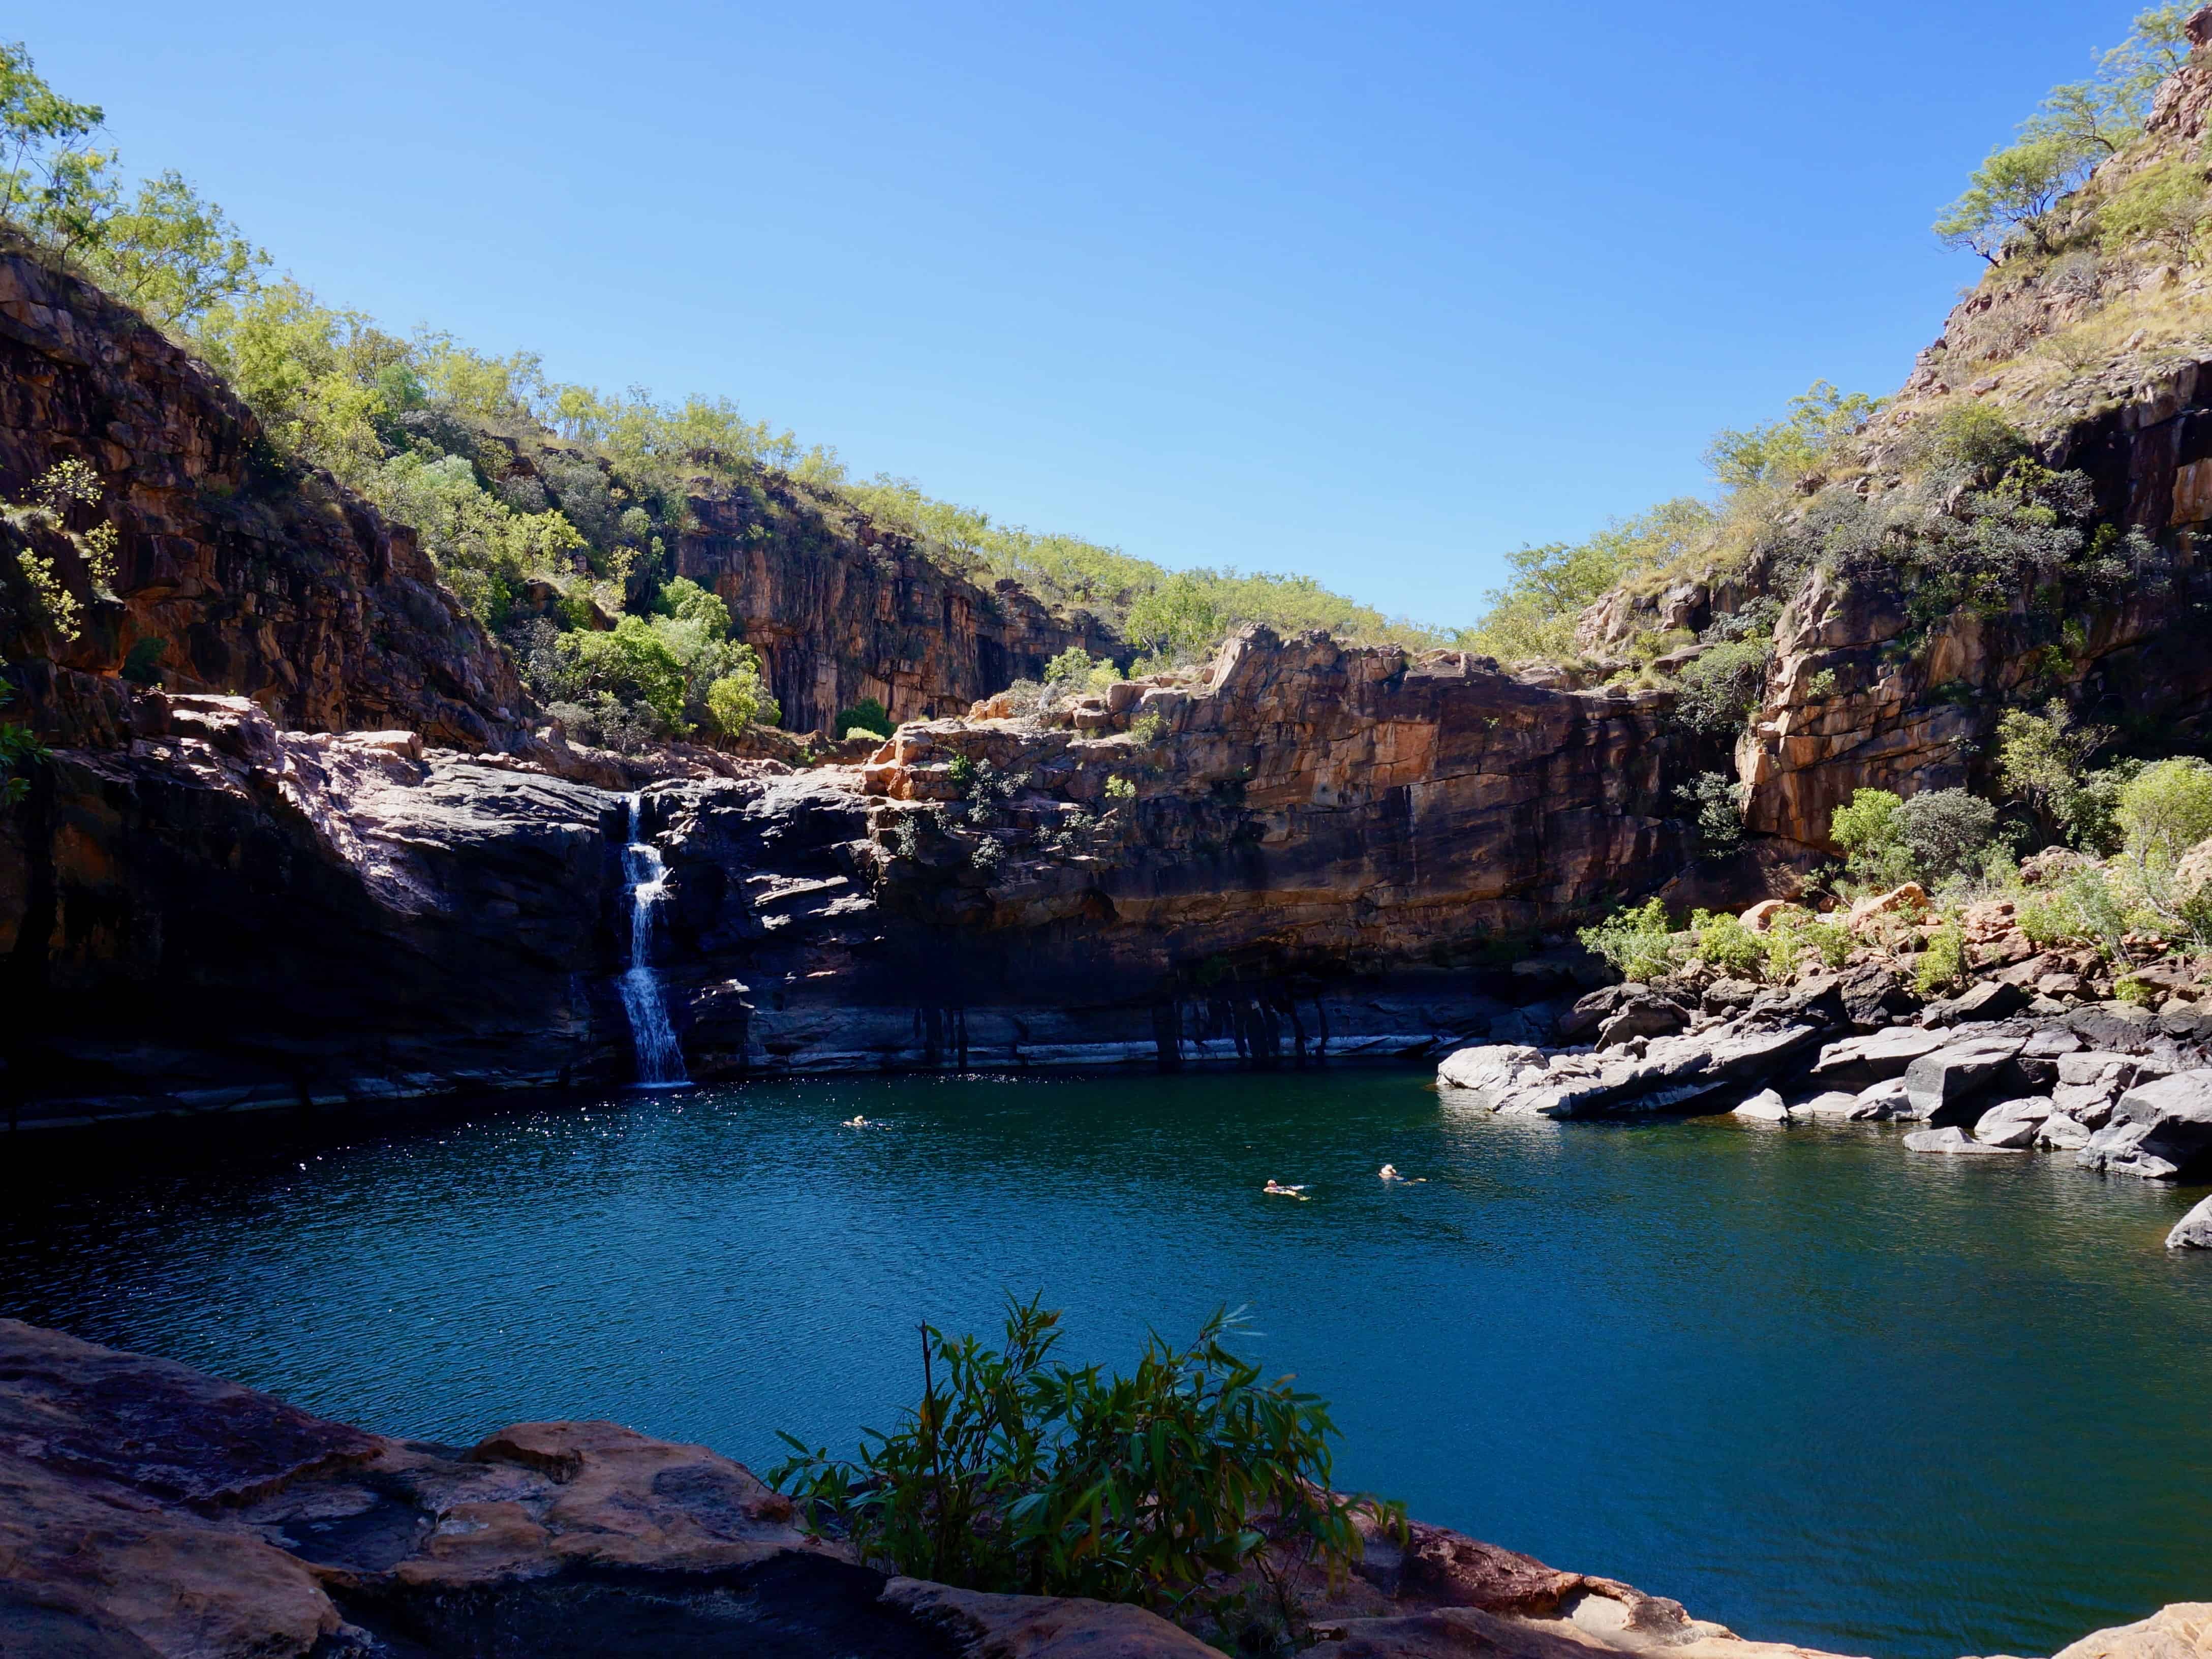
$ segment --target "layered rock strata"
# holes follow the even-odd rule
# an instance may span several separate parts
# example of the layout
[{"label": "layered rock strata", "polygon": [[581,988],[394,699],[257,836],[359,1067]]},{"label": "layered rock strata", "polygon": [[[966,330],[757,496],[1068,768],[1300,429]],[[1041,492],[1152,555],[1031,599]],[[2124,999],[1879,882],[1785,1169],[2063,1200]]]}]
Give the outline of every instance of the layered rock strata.
[{"label": "layered rock strata", "polygon": [[754,488],[690,496],[687,529],[678,545],[678,574],[713,589],[727,603],[742,636],[759,651],[788,730],[827,732],[839,713],[869,697],[880,701],[896,720],[954,714],[1018,679],[1041,679],[1050,659],[1074,647],[1098,659],[1127,659],[1130,650],[1107,623],[1085,611],[1057,617],[1014,580],[983,585],[947,570],[908,537],[836,507],[793,482],[768,476]]},{"label": "layered rock strata", "polygon": [[70,672],[112,675],[135,649],[154,651],[164,682],[179,691],[244,694],[289,727],[324,731],[405,727],[447,747],[507,748],[527,737],[526,705],[511,666],[437,580],[411,529],[391,524],[324,475],[299,472],[277,460],[253,416],[203,366],[135,314],[93,288],[19,254],[0,251],[0,491],[17,501],[58,462],[83,461],[98,478],[103,500],[69,507],[72,528],[111,525],[116,532],[112,598],[100,598],[77,547],[50,531],[33,538],[64,585],[85,600],[81,635],[68,641],[35,629],[0,646],[22,656],[23,712],[64,741],[84,740],[85,700],[70,690]]},{"label": "layered rock strata", "polygon": [[[1657,882],[1680,862],[1681,825],[1662,814],[1680,769],[1659,699],[1534,688],[1449,653],[1425,660],[1249,630],[1199,684],[1127,685],[1048,721],[987,719],[908,726],[863,767],[663,780],[642,789],[639,819],[668,869],[653,956],[694,1077],[880,1067],[1261,1061],[1437,1054],[1486,1032],[1540,1036],[1548,1016],[1522,1012],[1589,969],[1574,951],[1523,961],[1539,929],[1586,913],[1622,886]],[[532,758],[426,750],[407,734],[287,732],[248,703],[141,693],[112,683],[107,745],[62,750],[15,832],[23,878],[0,890],[0,937],[33,1018],[10,1034],[11,1114],[18,1125],[225,1105],[306,1104],[626,1075],[629,1039],[610,981],[627,963],[617,861],[629,800]]]}]

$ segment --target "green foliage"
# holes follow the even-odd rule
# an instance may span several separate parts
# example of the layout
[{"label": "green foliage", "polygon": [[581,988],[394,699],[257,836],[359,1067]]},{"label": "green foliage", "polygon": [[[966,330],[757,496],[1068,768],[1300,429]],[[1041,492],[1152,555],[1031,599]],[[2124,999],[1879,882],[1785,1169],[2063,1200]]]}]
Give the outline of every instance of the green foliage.
[{"label": "green foliage", "polygon": [[1973,173],[1967,189],[1934,223],[1935,233],[1946,247],[1971,250],[1992,264],[1999,263],[2022,238],[2039,251],[2049,250],[2045,216],[2057,202],[2082,182],[2099,156],[2069,137],[2051,135],[2025,138],[1991,152]]},{"label": "green foliage", "polygon": [[2125,780],[2089,769],[2087,763],[2111,739],[2112,728],[2081,723],[2062,700],[2053,699],[2040,715],[2017,709],[2003,712],[1998,722],[1996,751],[2001,784],[2033,814],[2047,841],[2060,838],[2093,851],[2109,852],[2116,846],[2118,791]]},{"label": "green foliage", "polygon": [[1740,978],[1755,973],[1766,957],[1766,948],[1760,937],[1746,927],[1736,915],[1728,912],[1714,913],[1701,908],[1693,910],[1690,922],[1694,957],[1723,974]]},{"label": "green foliage", "polygon": [[1108,778],[1103,787],[1105,799],[1116,803],[1132,801],[1136,798],[1137,791],[1134,781],[1125,776],[1118,775]]},{"label": "green foliage", "polygon": [[1675,720],[1699,736],[1729,738],[1743,730],[1761,703],[1771,651],[1771,638],[1763,633],[1713,644],[1683,669],[1673,714]]},{"label": "green foliage", "polygon": [[2107,252],[2119,252],[2138,244],[2149,243],[2178,258],[2187,252],[2207,212],[2207,191],[2203,163],[2178,156],[2153,165],[2131,176],[2119,191],[2100,207],[2095,218],[2099,234]]},{"label": "green foliage", "polygon": [[1741,430],[1725,429],[1716,435],[1705,455],[1707,467],[1726,489],[1741,489],[1761,484],[1793,483],[1799,476],[1815,470],[1839,442],[1857,434],[1881,407],[1882,401],[1860,394],[1845,394],[1824,380],[1790,400],[1790,413],[1779,421]]},{"label": "green foliage", "polygon": [[[28,781],[25,775],[29,767],[49,758],[49,752],[28,728],[17,722],[0,721],[0,805],[15,804],[28,792]],[[4,678],[0,676],[0,709],[8,706],[14,700],[15,689]]]},{"label": "green foliage", "polygon": [[2189,53],[2185,24],[2191,7],[2171,3],[2139,13],[2127,40],[2102,55],[2097,74],[2087,81],[2055,87],[2020,131],[2018,140],[1993,152],[1974,173],[1966,191],[1936,222],[1935,231],[1946,246],[1970,249],[1995,264],[2023,242],[2040,251],[2048,249],[2047,214],[2059,198],[2079,185],[2098,161],[2140,138],[2155,88]]},{"label": "green foliage", "polygon": [[609,631],[567,633],[560,637],[561,650],[580,673],[582,691],[608,695],[626,704],[650,708],[664,732],[679,735],[684,729],[685,680],[683,665],[667,639],[642,617],[625,616]]},{"label": "green foliage", "polygon": [[875,697],[862,698],[855,706],[837,714],[832,727],[842,736],[850,736],[855,731],[863,731],[871,735],[887,738],[895,729],[895,724],[882,702]]},{"label": "green foliage", "polygon": [[711,680],[704,693],[705,711],[714,727],[727,735],[737,736],[753,726],[774,726],[781,720],[780,703],[768,690],[757,666],[739,667]]},{"label": "green foliage", "polygon": [[147,686],[159,686],[161,677],[161,663],[167,649],[164,641],[149,636],[134,642],[118,672],[119,677],[127,682]]},{"label": "green foliage", "polygon": [[0,49],[0,219],[62,264],[90,276],[162,326],[182,326],[226,297],[251,290],[270,256],[245,240],[216,205],[205,200],[174,170],[140,182],[126,200],[115,152],[88,147],[105,118],[100,107],[62,98],[38,75],[25,47],[20,42]]},{"label": "green foliage", "polygon": [[1140,747],[1149,748],[1158,744],[1165,734],[1167,725],[1165,718],[1158,712],[1147,712],[1133,718],[1128,728],[1128,735]]},{"label": "green foliage", "polygon": [[1955,988],[1964,976],[1966,968],[1964,933],[1956,918],[1946,918],[1931,935],[1915,967],[1915,986],[1922,996],[1936,996]]},{"label": "green foliage", "polygon": [[[397,454],[363,481],[365,493],[392,517],[416,526],[442,581],[491,629],[503,625],[514,588],[527,577],[559,581],[569,573],[568,556],[585,547],[584,538],[558,511],[519,514],[484,490],[471,464],[456,454],[428,460],[419,451]],[[718,598],[693,588],[720,615],[720,631],[727,631],[727,612]]]},{"label": "green foliage", "polygon": [[1904,800],[1894,817],[1895,828],[1911,859],[1914,874],[1925,883],[1978,869],[1996,829],[1995,806],[1959,788],[1921,792]]},{"label": "green foliage", "polygon": [[1743,813],[1749,791],[1730,775],[1707,771],[1674,791],[1674,798],[1692,813],[1699,856],[1712,858],[1724,857],[1738,849],[1743,839]]},{"label": "green foliage", "polygon": [[[80,636],[84,599],[114,599],[116,531],[112,522],[104,521],[82,532],[71,529],[67,520],[73,507],[102,506],[106,493],[98,473],[84,460],[71,458],[52,465],[14,502],[0,497],[0,550],[13,556],[0,563],[0,623],[43,629],[66,641]],[[52,550],[58,544],[69,547],[81,567],[89,589],[82,598],[69,584]]]},{"label": "green foliage", "polygon": [[1626,979],[1645,981],[1665,973],[1673,964],[1674,941],[1663,904],[1656,896],[1639,907],[1624,907],[1598,926],[1580,929],[1577,937],[1585,948],[1603,958]]},{"label": "green foliage", "polygon": [[2113,994],[2116,1000],[2127,1004],[2147,1006],[2155,1000],[2155,991],[2148,981],[2131,974],[2119,975],[2114,981]]},{"label": "green foliage", "polygon": [[1232,1316],[1217,1312],[1187,1346],[1151,1336],[1130,1376],[1057,1363],[1058,1314],[1010,1299],[1001,1348],[922,1328],[923,1397],[891,1434],[869,1431],[856,1459],[836,1459],[785,1434],[795,1455],[770,1474],[771,1483],[797,1498],[811,1523],[842,1528],[869,1563],[969,1589],[1134,1601],[1168,1612],[1203,1606],[1209,1580],[1252,1569],[1289,1601],[1269,1546],[1321,1564],[1334,1581],[1361,1556],[1356,1514],[1366,1508],[1403,1533],[1402,1510],[1332,1491],[1331,1420],[1324,1403],[1282,1380],[1271,1383],[1225,1345],[1237,1327]]},{"label": "green foliage", "polygon": [[1070,647],[1049,660],[1043,673],[1047,685],[1080,685],[1087,681],[1093,668],[1093,659],[1083,647],[1078,645]]},{"label": "green foliage", "polygon": [[1821,965],[1832,969],[1843,966],[1855,944],[1848,928],[1839,924],[1823,921],[1804,912],[1792,909],[1781,911],[1773,919],[1763,940],[1768,976],[1778,982],[1790,978],[1808,952],[1817,957]]},{"label": "green foliage", "polygon": [[1890,791],[1863,788],[1855,791],[1851,802],[1833,811],[1829,836],[1845,853],[1847,867],[1856,880],[1870,888],[1887,890],[1911,878],[1911,854],[1905,842],[1900,799]]},{"label": "green foliage", "polygon": [[2118,816],[2128,852],[2140,863],[2169,867],[2198,842],[2212,836],[2212,764],[2194,756],[2163,760],[2147,768],[2120,791]]},{"label": "green foliage", "polygon": [[1717,519],[1713,508],[1692,498],[1677,498],[1632,520],[1613,523],[1583,543],[1526,546],[1505,556],[1511,574],[1506,586],[1486,595],[1489,611],[1480,623],[1457,635],[1461,646],[1510,662],[1569,657],[1574,651],[1574,625],[1581,611],[1622,580],[1673,563],[1711,532]]}]

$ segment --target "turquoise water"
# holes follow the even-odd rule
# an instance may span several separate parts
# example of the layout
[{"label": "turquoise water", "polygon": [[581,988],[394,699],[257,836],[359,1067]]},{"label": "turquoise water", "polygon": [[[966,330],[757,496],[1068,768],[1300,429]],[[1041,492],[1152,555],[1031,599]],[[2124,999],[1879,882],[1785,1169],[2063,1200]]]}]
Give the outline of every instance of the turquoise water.
[{"label": "turquoise water", "polygon": [[[866,1079],[503,1108],[349,1134],[243,1121],[192,1152],[0,1142],[0,1311],[196,1364],[386,1431],[465,1442],[517,1418],[606,1417],[766,1465],[777,1428],[841,1445],[918,1392],[915,1322],[992,1328],[1007,1289],[1063,1307],[1076,1354],[1127,1363],[1148,1324],[1183,1334],[1218,1304],[1249,1304],[1255,1350],[1336,1403],[1342,1480],[1406,1499],[1415,1515],[1670,1596],[1748,1635],[1907,1659],[2048,1651],[2082,1632],[2212,1590],[2212,1259],[2167,1255],[2163,1233],[2197,1195],[2086,1176],[2060,1160],[1918,1158],[1881,1129],[1746,1128],[1725,1120],[1625,1127],[1495,1121],[1441,1104],[1424,1073],[1340,1072],[1081,1080]],[[1262,1196],[1267,1177],[1310,1184],[1306,1204]],[[1426,1184],[1385,1188],[1374,1172],[1386,1159]]]}]

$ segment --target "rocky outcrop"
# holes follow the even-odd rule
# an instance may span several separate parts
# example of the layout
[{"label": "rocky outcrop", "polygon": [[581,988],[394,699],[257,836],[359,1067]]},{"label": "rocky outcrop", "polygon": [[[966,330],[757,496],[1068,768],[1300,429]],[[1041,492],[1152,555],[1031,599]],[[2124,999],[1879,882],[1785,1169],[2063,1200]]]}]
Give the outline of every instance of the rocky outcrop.
[{"label": "rocky outcrop", "polygon": [[96,740],[96,714],[71,675],[112,676],[136,647],[156,648],[162,681],[179,691],[244,694],[289,727],[319,731],[405,727],[447,747],[507,748],[526,736],[526,703],[511,667],[437,580],[411,530],[391,524],[323,475],[300,473],[277,460],[252,414],[182,349],[98,290],[20,254],[0,251],[0,492],[16,500],[57,462],[82,460],[99,476],[105,500],[70,509],[75,529],[106,523],[117,531],[113,599],[99,599],[76,548],[49,532],[37,544],[85,607],[81,637],[69,641],[25,621],[0,650],[20,666],[24,712],[60,742]]},{"label": "rocky outcrop", "polygon": [[[863,768],[666,780],[645,786],[641,818],[669,872],[654,955],[693,1076],[903,1067],[1293,1060],[1442,1053],[1486,1033],[1545,1037],[1553,996],[1587,964],[1540,953],[1540,930],[1588,915],[1622,884],[1654,883],[1680,862],[1684,826],[1663,814],[1678,767],[1659,699],[1533,688],[1448,653],[1425,659],[1248,630],[1198,684],[1130,685],[1047,722],[988,719],[908,726]],[[425,750],[408,736],[286,732],[250,707],[118,690],[109,747],[64,750],[15,829],[25,878],[0,890],[0,931],[32,1019],[9,1036],[17,1124],[226,1105],[319,1103],[627,1074],[629,1038],[609,981],[626,963],[615,854],[628,803],[610,787],[556,777],[544,760]],[[973,779],[988,762],[1004,785],[979,812]]]},{"label": "rocky outcrop", "polygon": [[[0,1653],[106,1659],[443,1659],[501,1652],[547,1659],[744,1656],[755,1659],[1197,1659],[1217,1650],[1147,1609],[1079,1599],[981,1594],[876,1571],[843,1543],[806,1534],[791,1503],[726,1457],[600,1422],[524,1423],[497,1431],[467,1449],[403,1441],[321,1419],[171,1362],[119,1352],[11,1321],[0,1321]],[[1333,1587],[1313,1573],[1298,1585],[1322,1654],[1409,1659],[1434,1651],[1440,1630],[1497,1655],[1561,1659],[1662,1650],[1694,1659],[1794,1659],[1802,1650],[1747,1640],[1617,1581],[1570,1572],[1444,1529],[1415,1523],[1402,1539],[1373,1532],[1357,1572]]]},{"label": "rocky outcrop", "polygon": [[827,732],[838,713],[872,696],[899,721],[952,714],[1018,679],[1041,679],[1049,659],[1076,646],[1100,659],[1128,659],[1129,649],[1105,622],[1084,611],[1057,617],[1014,580],[983,586],[949,570],[910,538],[786,477],[764,474],[752,486],[691,496],[676,572],[713,589],[727,603],[742,637],[761,653],[787,730]]}]

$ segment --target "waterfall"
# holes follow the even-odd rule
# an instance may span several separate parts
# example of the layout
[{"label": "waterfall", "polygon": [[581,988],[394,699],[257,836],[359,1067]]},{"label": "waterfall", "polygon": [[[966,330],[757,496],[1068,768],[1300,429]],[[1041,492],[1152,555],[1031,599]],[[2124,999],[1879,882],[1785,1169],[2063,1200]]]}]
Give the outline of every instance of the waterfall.
[{"label": "waterfall", "polygon": [[640,794],[629,798],[627,840],[622,857],[630,905],[631,933],[630,963],[621,981],[621,993],[634,1038],[637,1060],[637,1085],[646,1087],[668,1087],[689,1082],[683,1055],[669,1020],[658,975],[651,963],[654,913],[665,890],[665,869],[657,850],[641,836]]}]

